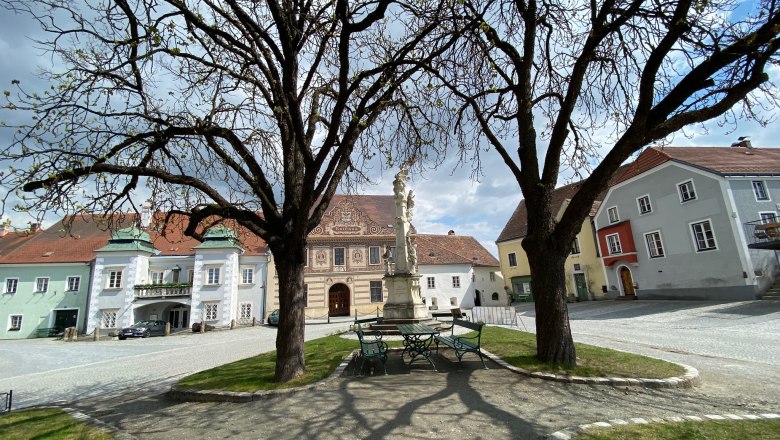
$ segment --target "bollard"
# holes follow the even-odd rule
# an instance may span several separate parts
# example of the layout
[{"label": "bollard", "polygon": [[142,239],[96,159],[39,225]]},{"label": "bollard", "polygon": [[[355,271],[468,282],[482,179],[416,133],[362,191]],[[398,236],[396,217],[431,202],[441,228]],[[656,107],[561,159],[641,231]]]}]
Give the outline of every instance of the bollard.
[{"label": "bollard", "polygon": [[200,327],[199,332],[201,333],[205,333],[205,328],[206,324],[205,321],[202,321]]},{"label": "bollard", "polygon": [[100,340],[100,327],[99,325],[95,327],[95,328],[93,336],[93,341],[97,341],[96,342]]},{"label": "bollard", "polygon": [[78,331],[76,327],[72,327],[71,336],[71,341],[77,341],[78,337]]},{"label": "bollard", "polygon": [[171,326],[170,322],[167,322],[165,328],[165,336],[169,336],[171,332]]},{"label": "bollard", "polygon": [[257,325],[257,321],[256,317],[253,317],[252,320],[252,327],[255,327]]},{"label": "bollard", "polygon": [[328,323],[332,322],[330,320],[330,314],[328,310],[327,315],[327,321]]},{"label": "bollard", "polygon": [[232,319],[230,323],[230,328],[232,331],[235,327],[235,323],[236,325],[235,319]]}]

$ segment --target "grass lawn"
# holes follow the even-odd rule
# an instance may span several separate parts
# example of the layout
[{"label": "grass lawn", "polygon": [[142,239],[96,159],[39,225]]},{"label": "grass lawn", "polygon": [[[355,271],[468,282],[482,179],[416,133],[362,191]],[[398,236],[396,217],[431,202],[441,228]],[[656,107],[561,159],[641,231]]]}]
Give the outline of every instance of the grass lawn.
[{"label": "grass lawn", "polygon": [[531,371],[537,371],[563,375],[605,377],[640,378],[658,379],[679,376],[685,373],[684,368],[671,363],[638,355],[583,344],[575,343],[578,365],[574,367],[557,366],[539,362],[536,358],[536,335],[532,333],[521,332],[499,327],[484,327],[481,344],[487,350],[497,355],[511,365]]},{"label": "grass lawn", "polygon": [[[663,378],[682,375],[685,369],[671,363],[636,355],[581,344],[577,344],[578,367],[566,368],[540,363],[535,359],[535,335],[497,327],[484,327],[481,343],[485,349],[499,356],[509,363],[523,369],[569,375],[588,376]],[[178,383],[178,387],[202,390],[222,390],[240,392],[250,392],[299,387],[317,382],[329,376],[337,367],[346,355],[358,347],[357,340],[340,338],[337,334],[305,342],[306,373],[292,382],[282,383],[273,382],[276,355],[275,351],[227,364],[183,378]],[[389,347],[401,347],[403,342],[387,340]]]},{"label": "grass lawn", "polygon": [[57,408],[46,408],[42,409],[34,409],[13,411],[0,417],[0,438],[7,440],[35,439],[42,440],[48,439],[67,440],[107,440],[113,438],[109,433],[74,419],[67,413]]},{"label": "grass lawn", "polygon": [[631,425],[609,428],[588,430],[576,437],[579,440],[678,440],[682,439],[699,440],[711,439],[726,440],[761,439],[780,439],[780,420],[764,420],[742,421],[730,420],[728,421],[715,421],[672,423],[641,425]]}]

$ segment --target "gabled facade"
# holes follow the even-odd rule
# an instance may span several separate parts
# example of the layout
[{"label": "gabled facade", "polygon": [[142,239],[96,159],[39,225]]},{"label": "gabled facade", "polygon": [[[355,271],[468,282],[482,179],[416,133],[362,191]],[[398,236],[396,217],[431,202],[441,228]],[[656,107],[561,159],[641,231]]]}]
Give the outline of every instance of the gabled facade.
[{"label": "gabled facade", "polygon": [[[605,283],[593,221],[595,213],[599,206],[602,195],[594,203],[589,216],[583,223],[580,231],[571,245],[571,252],[565,263],[565,272],[567,292],[570,300],[587,300],[604,297],[603,288]],[[516,294],[533,294],[528,258],[521,244],[527,232],[527,207],[522,199],[496,241],[501,268],[506,285]],[[579,182],[557,188],[552,195],[553,210],[557,213],[556,219],[560,219],[569,202],[580,186]]]},{"label": "gabled facade", "polygon": [[753,299],[770,285],[778,275],[777,259],[772,251],[748,249],[742,224],[753,219],[777,219],[780,198],[780,149],[736,147],[654,147],[645,150],[611,186],[596,216],[596,223],[610,297],[637,297],[643,299],[715,299],[744,300]]},{"label": "gabled facade", "polygon": [[207,229],[202,242],[183,235],[183,222],[174,220],[165,227],[162,214],[157,214],[146,228],[130,227],[114,232],[106,245],[97,250],[90,294],[89,333],[99,326],[102,333],[110,333],[141,320],[163,320],[169,322],[173,331],[190,328],[197,321],[216,327],[226,327],[232,324],[250,324],[254,318],[260,324],[264,315],[268,254],[265,242],[238,227],[217,225]]},{"label": "gabled facade", "polygon": [[70,232],[66,232],[61,221],[43,231],[37,230],[22,232],[5,232],[0,239],[0,280],[3,284],[0,299],[0,339],[13,339],[32,338],[60,332],[67,327],[75,327],[81,332],[85,331],[92,263],[94,258],[94,250],[105,243],[109,235],[107,231],[109,217],[89,215],[79,215],[65,220],[72,220]]}]

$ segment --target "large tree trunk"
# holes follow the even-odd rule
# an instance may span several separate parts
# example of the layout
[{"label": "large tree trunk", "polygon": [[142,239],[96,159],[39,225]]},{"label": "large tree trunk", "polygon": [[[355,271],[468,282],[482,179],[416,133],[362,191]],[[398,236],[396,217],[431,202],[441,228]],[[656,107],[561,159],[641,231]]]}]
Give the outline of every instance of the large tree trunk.
[{"label": "large tree trunk", "polygon": [[[557,247],[541,244],[535,244],[524,240],[523,244],[529,261],[536,315],[537,357],[541,362],[551,362],[557,364],[576,365],[576,354],[571,333],[567,309],[565,275],[564,267],[566,255],[556,255],[565,253]],[[536,243],[546,243],[542,241]]]},{"label": "large tree trunk", "polygon": [[302,245],[297,245],[290,243],[282,249],[274,251],[275,262],[279,285],[280,314],[276,341],[277,357],[275,376],[275,382],[287,382],[303,374],[305,367],[304,345],[305,325],[305,309],[303,289],[304,279],[305,239]]}]

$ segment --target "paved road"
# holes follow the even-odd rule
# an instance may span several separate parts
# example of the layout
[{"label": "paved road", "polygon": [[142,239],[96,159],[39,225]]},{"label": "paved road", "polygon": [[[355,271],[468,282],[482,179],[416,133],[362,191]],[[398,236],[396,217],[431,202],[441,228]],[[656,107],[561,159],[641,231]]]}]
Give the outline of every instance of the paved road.
[{"label": "paved road", "polygon": [[[423,366],[410,369],[393,355],[388,363],[389,376],[354,377],[351,373],[316,389],[247,404],[170,402],[161,394],[178,376],[272,349],[276,330],[265,327],[142,340],[71,344],[51,341],[0,341],[0,389],[14,388],[21,406],[63,399],[70,401],[70,405],[140,439],[178,438],[336,438],[418,438],[445,437],[506,439],[535,438],[569,426],[618,418],[713,414],[780,413],[780,302],[757,301],[733,303],[636,301],[632,302],[598,302],[571,304],[571,323],[575,340],[637,352],[692,365],[700,370],[704,383],[695,389],[659,390],[552,383],[510,373],[492,364],[489,370],[482,369],[479,360],[464,358],[465,371],[458,371],[449,360],[437,358],[438,373]],[[307,326],[307,339],[329,334],[347,324]],[[534,330],[533,305],[519,305],[525,325]]]}]

